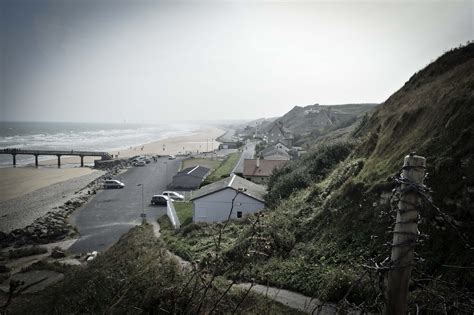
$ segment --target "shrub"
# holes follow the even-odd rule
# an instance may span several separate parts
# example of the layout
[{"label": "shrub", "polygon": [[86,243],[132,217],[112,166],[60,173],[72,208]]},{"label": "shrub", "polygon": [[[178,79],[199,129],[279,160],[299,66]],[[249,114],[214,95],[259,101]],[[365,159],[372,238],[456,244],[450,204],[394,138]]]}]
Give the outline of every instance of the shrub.
[{"label": "shrub", "polygon": [[23,257],[31,256],[46,253],[47,249],[42,247],[34,246],[33,247],[23,248],[9,251],[8,255],[9,259],[15,259]]},{"label": "shrub", "polygon": [[191,223],[183,227],[181,231],[181,232],[183,236],[185,236],[194,231],[202,229],[201,228],[201,226],[199,224],[195,223]]},{"label": "shrub", "polygon": [[290,162],[282,168],[274,172],[271,176],[268,183],[268,192],[266,200],[270,206],[276,206],[283,199],[287,198],[296,191],[306,188],[313,182],[318,182],[324,179],[335,166],[340,162],[346,159],[350,154],[354,144],[350,142],[338,142],[330,145],[318,146],[305,155],[299,160]]}]

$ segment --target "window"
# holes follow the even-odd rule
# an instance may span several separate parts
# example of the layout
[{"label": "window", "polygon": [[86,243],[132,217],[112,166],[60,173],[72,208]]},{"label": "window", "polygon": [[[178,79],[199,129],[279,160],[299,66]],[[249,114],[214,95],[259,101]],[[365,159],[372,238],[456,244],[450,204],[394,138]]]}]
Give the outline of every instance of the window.
[{"label": "window", "polygon": [[242,211],[237,211],[237,218],[242,218]]}]

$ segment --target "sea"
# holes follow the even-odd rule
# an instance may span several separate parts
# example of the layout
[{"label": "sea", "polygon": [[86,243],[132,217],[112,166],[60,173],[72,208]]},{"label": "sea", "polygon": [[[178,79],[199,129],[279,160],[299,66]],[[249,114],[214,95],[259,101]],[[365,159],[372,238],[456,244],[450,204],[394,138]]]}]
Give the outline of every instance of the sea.
[{"label": "sea", "polygon": [[[12,148],[23,149],[68,150],[106,151],[110,152],[123,150],[135,146],[171,137],[192,135],[200,126],[188,123],[144,124],[122,123],[78,123],[56,122],[0,122],[0,149]],[[35,157],[27,155],[17,155],[17,166],[32,164]],[[12,166],[12,155],[0,154],[0,167]],[[45,160],[54,158],[40,155],[39,160]]]}]

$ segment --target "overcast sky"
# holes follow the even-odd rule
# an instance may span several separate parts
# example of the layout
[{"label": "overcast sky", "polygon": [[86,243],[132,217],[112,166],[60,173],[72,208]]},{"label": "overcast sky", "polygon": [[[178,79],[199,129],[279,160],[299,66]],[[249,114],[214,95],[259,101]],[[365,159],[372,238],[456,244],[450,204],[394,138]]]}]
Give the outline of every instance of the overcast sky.
[{"label": "overcast sky", "polygon": [[197,1],[170,2],[158,1],[20,1],[0,0],[1,11],[0,22],[0,120],[131,122],[172,120],[249,119],[282,115],[296,105],[383,102],[416,72],[447,50],[473,39],[474,1],[343,2]]}]

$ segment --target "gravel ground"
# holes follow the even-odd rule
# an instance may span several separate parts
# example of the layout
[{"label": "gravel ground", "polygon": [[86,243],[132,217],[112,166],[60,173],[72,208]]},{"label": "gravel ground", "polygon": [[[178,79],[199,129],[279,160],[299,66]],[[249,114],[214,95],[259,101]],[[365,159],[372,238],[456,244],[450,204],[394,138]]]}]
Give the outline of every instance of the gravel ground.
[{"label": "gravel ground", "polygon": [[96,171],[94,173],[78,177],[42,188],[16,198],[0,202],[0,231],[7,233],[15,229],[22,228],[33,223],[38,218],[44,215],[55,207],[60,206],[73,197],[75,193],[83,188],[91,182],[105,173],[102,171]]}]

